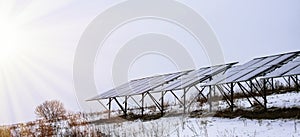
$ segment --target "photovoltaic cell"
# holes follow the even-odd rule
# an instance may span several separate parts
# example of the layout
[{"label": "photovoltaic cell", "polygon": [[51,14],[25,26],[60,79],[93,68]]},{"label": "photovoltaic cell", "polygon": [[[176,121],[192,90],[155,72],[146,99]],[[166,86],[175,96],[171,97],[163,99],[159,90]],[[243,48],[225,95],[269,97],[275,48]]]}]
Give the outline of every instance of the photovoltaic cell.
[{"label": "photovoltaic cell", "polygon": [[163,90],[167,91],[172,90],[178,90],[183,89],[187,87],[191,86],[196,83],[200,83],[204,81],[209,79],[211,77],[220,73],[224,71],[229,67],[232,65],[230,64],[225,64],[227,65],[222,65],[211,67],[203,68],[201,71],[197,70],[191,72],[186,75],[184,75],[178,79],[175,80],[175,81],[165,85],[165,86],[159,89],[159,90]]},{"label": "photovoltaic cell", "polygon": [[178,90],[182,89],[195,85],[196,83],[200,83],[208,79],[208,77],[206,76],[201,76],[203,77],[198,77],[191,80],[187,82],[183,83],[179,86],[176,87],[172,89],[167,89],[170,90]]},{"label": "photovoltaic cell", "polygon": [[261,61],[263,59],[255,59],[253,60],[252,60],[244,64],[239,66],[233,70],[231,68],[231,71],[239,71],[247,68],[250,67],[255,64]]},{"label": "photovoltaic cell", "polygon": [[256,69],[253,71],[252,71],[246,75],[234,81],[242,82],[240,81],[246,81],[250,79],[252,79],[256,77],[258,76],[256,75],[259,75],[264,72],[270,69],[272,66],[264,66],[260,67]]},{"label": "photovoltaic cell", "polygon": [[271,57],[267,57],[263,58],[262,57],[260,61],[254,64],[243,70],[239,70],[241,71],[237,73],[225,80],[227,81],[224,82],[228,83],[235,82],[239,82],[248,80],[266,71],[272,67],[270,66],[265,66],[269,64],[270,64],[274,61],[280,61],[285,58],[281,58],[278,56],[273,56]]},{"label": "photovoltaic cell", "polygon": [[296,54],[291,53],[290,54],[286,54],[282,55],[278,58],[267,64],[268,65],[281,65],[279,64],[286,60],[290,58]]},{"label": "photovoltaic cell", "polygon": [[[263,60],[266,60],[259,63],[262,64],[262,62],[266,63],[253,71],[250,72],[244,76],[240,78],[235,80],[235,82],[246,81],[250,79],[252,79],[261,74],[262,73],[267,72],[267,71],[275,66],[281,65],[279,64],[282,63],[290,58],[296,54],[289,53],[291,54],[278,55],[278,56],[269,57]],[[266,59],[270,58],[269,59],[269,60]]]},{"label": "photovoltaic cell", "polygon": [[300,62],[300,56],[297,57],[292,61],[296,62]]},{"label": "photovoltaic cell", "polygon": [[214,85],[220,83],[226,83],[226,79],[227,79],[233,76],[237,73],[238,73],[240,72],[236,70],[242,70],[239,68],[242,68],[242,66],[235,66],[233,67],[232,67],[226,70],[224,74],[220,76],[215,78],[211,81],[206,84],[207,85]]},{"label": "photovoltaic cell", "polygon": [[257,68],[248,68],[250,69],[245,69],[240,71],[237,73],[236,73],[230,77],[228,78],[227,79],[228,82],[232,82],[235,81],[240,78],[250,73],[250,72],[255,70]]},{"label": "photovoltaic cell", "polygon": [[293,69],[300,65],[300,62],[296,62],[292,61],[290,62],[286,64],[285,64],[279,68],[268,74],[263,78],[266,78],[278,77],[282,76]]},{"label": "photovoltaic cell", "polygon": [[182,85],[189,82],[194,81],[192,80],[197,79],[197,77],[192,77],[188,79],[183,79],[179,80],[179,79],[176,81],[177,82],[167,86],[164,90],[168,91],[169,90],[175,90],[176,89]]},{"label": "photovoltaic cell", "polygon": [[272,57],[268,57],[262,58],[262,60],[255,64],[249,67],[252,68],[257,68],[265,65],[271,62],[280,56],[270,56]]},{"label": "photovoltaic cell", "polygon": [[300,66],[297,66],[297,67],[293,69],[285,74],[287,76],[296,75],[300,75]]},{"label": "photovoltaic cell", "polygon": [[[247,74],[237,79],[233,80],[228,80],[228,82],[237,82],[246,81],[250,79],[252,79],[262,74],[267,72],[276,66],[277,66],[281,63],[282,63],[295,55],[295,53],[290,53],[288,54],[278,55],[267,57],[264,58],[264,59],[257,63],[253,65],[249,68],[246,70],[249,70]],[[252,69],[254,68],[252,67],[258,67],[256,68]]]},{"label": "photovoltaic cell", "polygon": [[244,81],[246,77],[247,78],[254,76],[253,74],[257,74],[260,73],[258,68],[269,63],[279,57],[277,56],[271,56],[273,57],[257,58],[246,63],[244,64],[246,65],[242,65],[237,68],[229,69],[229,72],[225,73],[223,77],[220,79],[214,80],[207,84],[221,84],[235,82],[240,81]]},{"label": "photovoltaic cell", "polygon": [[219,66],[213,70],[212,70],[209,72],[205,73],[205,75],[212,76],[216,75],[216,73],[220,73],[221,71],[225,71],[226,67],[227,68],[229,67],[226,65],[221,65],[223,66]]}]

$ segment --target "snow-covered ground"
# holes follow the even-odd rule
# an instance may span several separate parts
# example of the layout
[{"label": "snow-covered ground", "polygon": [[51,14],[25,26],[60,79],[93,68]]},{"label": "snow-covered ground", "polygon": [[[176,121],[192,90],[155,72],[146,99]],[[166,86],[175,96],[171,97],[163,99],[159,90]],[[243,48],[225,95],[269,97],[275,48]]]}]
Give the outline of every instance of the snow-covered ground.
[{"label": "snow-covered ground", "polygon": [[141,137],[151,137],[155,136],[159,137],[166,136],[172,136],[188,137],[192,136],[225,137],[234,137],[238,136],[255,137],[280,137],[284,136],[289,137],[300,137],[300,120],[288,120],[284,119],[274,120],[252,120],[239,118],[233,119],[214,118],[210,117],[204,118],[198,118],[176,117],[166,117],[161,119],[145,122],[138,121],[130,122],[126,122],[115,124],[111,124],[99,125],[101,131],[112,136]]},{"label": "snow-covered ground", "polygon": [[268,96],[267,98],[268,102],[268,107],[278,107],[282,108],[299,107],[300,109],[300,93],[294,92],[290,92],[292,93],[278,94],[276,96],[276,94]]},{"label": "snow-covered ground", "polygon": [[[210,117],[200,118],[189,118],[186,116],[179,116],[177,117],[164,117],[160,119],[151,121],[143,122],[139,120],[120,123],[97,125],[95,126],[101,128],[101,131],[112,136],[140,137],[167,136],[180,136],[178,137],[202,136],[217,137],[215,136],[224,137],[222,136],[229,137],[243,136],[258,137],[281,137],[283,136],[300,137],[300,120],[292,119],[263,120],[253,120],[241,118],[230,119]],[[275,94],[268,96],[268,107],[276,107],[285,108],[296,107],[300,107],[300,93],[294,92],[282,94]],[[234,101],[238,107],[245,108],[251,107],[247,99],[238,99]],[[215,109],[220,110],[228,107],[225,101],[219,101],[214,103]],[[206,103],[201,106],[196,103],[190,107],[190,111],[197,109],[208,109],[209,105]],[[176,106],[172,106],[168,108],[168,112],[181,112],[183,107]],[[249,100],[254,101],[253,98]]]}]

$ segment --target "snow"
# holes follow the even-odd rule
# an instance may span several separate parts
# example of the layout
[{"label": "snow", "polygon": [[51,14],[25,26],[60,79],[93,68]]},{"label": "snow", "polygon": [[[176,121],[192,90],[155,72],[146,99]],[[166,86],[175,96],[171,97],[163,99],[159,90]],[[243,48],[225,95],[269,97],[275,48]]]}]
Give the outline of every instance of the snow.
[{"label": "snow", "polygon": [[[300,119],[287,119],[265,120],[253,120],[242,118],[229,119],[212,117],[192,118],[183,115],[181,116],[173,117],[166,115],[166,116],[157,120],[143,122],[139,120],[133,121],[128,121],[120,123],[113,123],[109,124],[95,125],[97,127],[103,132],[112,136],[123,136],[130,137],[141,136],[145,137],[160,136],[177,136],[181,137],[198,136],[218,137],[229,136],[241,136],[270,137],[293,136],[295,137],[300,136]],[[296,107],[300,107],[300,92],[290,92],[283,94],[275,94],[267,96],[268,102],[268,107],[276,107],[285,108]],[[244,99],[236,99],[235,103],[238,107],[245,108],[251,108],[250,104],[247,99],[243,98]],[[220,110],[228,108],[228,104],[224,101],[213,102],[214,110]],[[200,106],[199,104],[194,103],[190,108],[191,111],[198,109],[208,110],[210,106],[206,103]],[[177,112],[183,112],[182,107],[177,105],[175,106],[170,106],[168,109],[168,113]],[[254,100],[250,98],[251,101],[255,101]],[[138,113],[139,111],[133,112]]]},{"label": "snow", "polygon": [[291,93],[281,94],[268,96],[267,98],[268,100],[268,104],[267,102],[268,107],[274,107],[287,108],[296,107],[300,107],[300,93],[294,92]]},{"label": "snow", "polygon": [[99,125],[100,129],[104,132],[112,136],[127,136],[125,137],[138,136],[148,137],[157,136],[204,136],[213,137],[222,136],[243,136],[270,137],[293,136],[300,136],[300,120],[287,119],[273,120],[252,120],[240,118],[232,119],[214,118],[210,117],[206,118],[198,118],[176,117],[166,117],[160,119],[146,122],[136,121],[130,121],[122,123]]}]

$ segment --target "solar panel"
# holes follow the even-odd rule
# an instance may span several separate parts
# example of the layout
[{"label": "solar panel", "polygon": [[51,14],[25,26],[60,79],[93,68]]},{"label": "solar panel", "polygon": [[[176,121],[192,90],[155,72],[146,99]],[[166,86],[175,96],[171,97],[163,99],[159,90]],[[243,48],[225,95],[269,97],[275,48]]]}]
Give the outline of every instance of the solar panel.
[{"label": "solar panel", "polygon": [[100,98],[107,98],[116,94],[118,94],[118,91],[117,93],[115,89],[112,89],[108,91],[101,94],[100,95],[99,99]]},{"label": "solar panel", "polygon": [[241,70],[233,75],[227,78],[226,81],[227,82],[231,82],[235,81],[240,78],[250,73],[250,72],[255,70],[257,68],[247,68],[249,69],[245,69]]},{"label": "solar panel", "polygon": [[236,68],[233,70],[231,68],[231,71],[238,71],[245,69],[261,61],[263,59],[255,59],[253,60],[252,60],[242,65],[238,66],[238,68]]},{"label": "solar panel", "polygon": [[264,69],[257,69],[260,67],[269,63],[279,57],[277,56],[273,56],[271,57],[257,58],[248,62],[243,65],[242,65],[237,68],[229,70],[228,74],[227,72],[226,75],[228,77],[224,77],[218,80],[214,81],[208,84],[217,84],[217,83],[221,84],[235,82],[239,81],[243,81],[247,78],[249,78],[260,73],[260,71],[258,70],[262,70]]},{"label": "solar panel", "polygon": [[300,56],[298,56],[295,60],[294,58],[294,62],[300,62]]},{"label": "solar panel", "polygon": [[255,78],[255,77],[264,72],[265,72],[271,68],[273,66],[264,66],[260,67],[251,72],[240,78],[234,81],[242,82],[240,81],[247,81],[247,80]]},{"label": "solar panel", "polygon": [[205,76],[201,76],[203,77],[200,77],[192,79],[191,80],[181,84],[182,85],[180,85],[176,87],[167,89],[168,90],[178,90],[186,88],[191,86],[195,84],[196,83],[200,83],[208,79],[210,77]]},{"label": "solar panel", "polygon": [[[292,52],[294,53],[289,53],[264,57],[258,58],[256,58],[244,64],[237,67],[233,67],[227,70],[222,76],[218,77],[204,85],[205,86],[212,85],[229,83],[236,82],[240,82],[249,80],[269,72],[274,69],[279,65],[293,58],[297,54],[299,54],[299,52]],[[298,59],[296,60],[300,60],[300,59]]]},{"label": "solar panel", "polygon": [[252,68],[257,68],[265,65],[273,61],[280,56],[272,56],[270,57],[266,57],[262,58],[262,60],[255,64],[249,67]]},{"label": "solar panel", "polygon": [[211,76],[217,75],[215,74],[218,73],[221,71],[225,71],[228,67],[228,65],[221,65],[223,66],[219,66],[215,68],[215,69],[210,71],[210,72],[205,73],[204,75]]},{"label": "solar panel", "polygon": [[[286,60],[287,60],[295,55],[294,53],[288,53],[290,54],[285,54],[281,55],[273,56],[265,58],[265,59],[257,64],[256,64],[253,66],[261,65],[260,67],[253,69],[255,70],[250,70],[249,73],[233,81],[235,82],[248,81],[246,80],[252,79],[261,74],[262,73],[266,72],[270,69],[274,67],[274,65],[278,65]],[[252,69],[252,66],[251,67]]]},{"label": "solar panel", "polygon": [[208,79],[212,76],[216,75],[224,71],[233,64],[225,64],[227,65],[222,65],[211,67],[202,68],[191,72],[186,75],[184,75],[178,79],[177,79],[173,82],[167,84],[163,87],[158,90],[163,90],[167,91],[172,90],[178,90],[183,89],[190,86],[195,83],[200,83]]},{"label": "solar panel", "polygon": [[193,81],[195,79],[199,79],[196,77],[191,77],[187,79],[182,79],[178,80],[180,79],[176,80],[176,82],[165,87],[163,90],[167,91],[171,90],[175,90],[176,89],[182,85],[189,82]]},{"label": "solar panel", "polygon": [[168,74],[155,76],[149,77],[144,78],[140,79],[133,80],[127,83],[121,85],[115,88],[101,94],[90,99],[88,100],[95,100],[108,98],[133,95],[138,94],[149,91],[150,90],[158,86],[177,78],[186,73],[190,71],[182,71],[184,72],[179,72]]},{"label": "solar panel", "polygon": [[127,94],[127,93],[121,94],[123,95],[128,95],[128,94],[131,95],[140,94],[151,90],[168,82],[174,79],[176,79],[182,75],[186,74],[189,71],[184,71],[186,72],[181,72],[175,73],[168,75],[162,75],[155,77],[157,78],[149,79],[145,84],[135,88],[131,88],[134,90],[132,91],[131,91]]},{"label": "solar panel", "polygon": [[220,76],[215,78],[209,82],[204,85],[214,85],[218,83],[225,82],[227,78],[231,77],[237,73],[238,73],[240,72],[236,70],[242,70],[240,69],[244,66],[239,65],[241,66],[234,66],[226,70],[224,74]]},{"label": "solar panel", "polygon": [[297,62],[292,61],[290,62],[286,64],[285,64],[279,68],[268,74],[263,78],[267,78],[278,77],[285,75],[284,74],[290,71],[300,65],[299,63],[300,63],[300,62]]},{"label": "solar panel", "polygon": [[300,66],[297,66],[297,67],[286,73],[285,76],[298,75],[300,75]]},{"label": "solar panel", "polygon": [[290,54],[286,54],[282,55],[278,58],[267,64],[268,65],[281,65],[279,64],[286,60],[294,56],[296,54],[294,53],[288,53]]}]

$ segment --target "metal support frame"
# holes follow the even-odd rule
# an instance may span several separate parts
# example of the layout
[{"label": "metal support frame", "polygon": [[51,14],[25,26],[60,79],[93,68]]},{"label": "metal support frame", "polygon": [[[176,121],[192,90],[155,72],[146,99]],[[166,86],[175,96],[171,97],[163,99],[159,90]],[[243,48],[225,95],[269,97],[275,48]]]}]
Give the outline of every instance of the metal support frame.
[{"label": "metal support frame", "polygon": [[299,82],[298,75],[293,76],[295,77],[291,76],[290,76],[292,80],[295,84],[296,85],[296,89],[299,90],[300,86],[300,84],[297,82]]},{"label": "metal support frame", "polygon": [[209,100],[208,99],[209,106],[209,112],[212,112],[212,87],[210,84],[209,89],[209,93],[208,94],[209,98],[208,96]]},{"label": "metal support frame", "polygon": [[[147,95],[149,95],[150,99],[154,102],[155,106],[159,109],[162,116],[164,115],[164,96],[169,92],[178,100],[181,105],[183,105],[183,111],[186,115],[187,107],[190,107],[194,100],[199,97],[203,97],[204,99],[210,103],[210,111],[212,110],[211,105],[212,91],[213,87],[209,85],[209,92],[206,97],[203,93],[206,87],[200,88],[195,85],[183,89],[183,96],[180,98],[183,98],[183,103],[182,101],[172,90],[168,91],[162,91],[161,94],[161,98],[158,100],[155,99],[153,95],[149,92],[144,93],[142,94],[142,98],[140,102],[142,102],[142,103],[141,107],[138,102],[131,96],[125,96],[124,107],[123,106],[116,97],[112,98],[109,98],[108,106],[108,110],[105,106],[100,100],[96,100],[109,112],[107,117],[111,118],[111,104],[114,99],[115,101],[120,108],[124,113],[125,117],[127,115],[128,105],[128,99],[132,99],[142,110],[142,117],[144,114],[144,100]],[[267,109],[267,84],[269,83],[274,91],[275,87],[274,86],[274,78],[270,78],[268,79],[262,79],[263,84],[261,85],[257,79],[253,79],[249,81],[232,83],[223,84],[217,85],[212,85],[215,87],[219,90],[221,94],[225,99],[225,100],[230,107],[230,110],[233,111],[235,106],[234,103],[234,88],[236,84],[245,96],[250,104],[253,106],[253,104],[250,99],[251,96],[259,105],[260,105],[266,109]],[[299,80],[298,75],[294,75],[296,76],[292,76],[282,77],[288,84],[290,88],[292,83],[293,82],[294,82],[298,90],[299,88]],[[198,92],[197,96],[187,105],[186,95],[187,93],[193,86]],[[257,98],[257,96],[262,97],[264,101],[260,102]],[[259,94],[254,94],[256,92]],[[244,83],[245,85],[241,84]],[[228,93],[225,92],[228,91]]]},{"label": "metal support frame", "polygon": [[263,89],[264,97],[263,95],[264,103],[264,107],[266,111],[267,108],[267,97],[266,86],[266,82],[264,78],[263,80]]},{"label": "metal support frame", "polygon": [[271,87],[273,91],[275,89],[274,84],[274,78],[271,78]]},{"label": "metal support frame", "polygon": [[205,87],[204,87],[201,89],[200,89],[195,85],[194,84],[195,89],[199,92],[198,93],[191,101],[188,105],[189,106],[187,106],[189,110],[190,108],[190,107],[192,104],[196,99],[201,97],[201,96],[207,101],[208,101],[207,97],[204,97],[206,96],[202,93],[205,89]]},{"label": "metal support frame", "polygon": [[[263,96],[263,93],[261,93],[262,87],[261,88],[259,82],[255,79],[257,83],[257,84],[259,87],[258,89],[251,80],[250,82],[249,80],[250,84],[250,89],[251,93],[255,93],[255,91],[261,96]],[[247,85],[249,86],[248,83]],[[247,82],[246,81],[246,83],[247,83]],[[254,91],[254,89],[255,89],[255,90]]]},{"label": "metal support frame", "polygon": [[[231,104],[230,103],[230,99],[228,95],[226,93],[222,87],[224,87],[223,85],[221,88],[221,85],[216,85],[216,86],[220,92],[221,94],[225,99],[226,103],[230,106]],[[226,91],[226,88],[225,89]],[[230,90],[229,89],[229,91],[230,91]]]},{"label": "metal support frame", "polygon": [[183,100],[184,100],[183,103],[183,109],[184,107],[183,113],[186,114],[186,95],[187,89],[185,88],[182,90],[184,91]]},{"label": "metal support frame", "polygon": [[96,101],[107,110],[110,110],[99,100]]},{"label": "metal support frame", "polygon": [[231,87],[230,85],[231,91],[230,90],[231,96],[231,97],[230,100],[231,98],[230,103],[231,103],[230,108],[232,112],[234,109],[234,84],[232,83],[230,83]]},{"label": "metal support frame", "polygon": [[139,104],[131,95],[130,98],[131,99],[136,103],[134,104],[139,105],[137,106],[141,108],[141,104],[140,106]]},{"label": "metal support frame", "polygon": [[125,113],[125,116],[127,116],[128,104],[127,100],[128,102],[128,98],[129,97],[125,96],[125,101],[124,102],[125,108],[124,106],[125,111],[124,115]]},{"label": "metal support frame", "polygon": [[165,94],[163,90],[161,93],[161,116],[165,115],[164,114],[164,96]]},{"label": "metal support frame", "polygon": [[[240,83],[238,83],[239,86],[242,91],[246,92],[260,105],[265,108],[264,104],[259,101],[253,93],[253,91],[249,90],[251,91],[247,90],[247,88]],[[265,98],[262,96],[261,96],[261,97]],[[251,101],[249,100],[248,100],[249,102]]]},{"label": "metal support frame", "polygon": [[[263,79],[265,82],[265,87],[266,85],[265,90],[266,92],[269,91],[268,86],[269,85],[273,87],[271,90],[271,91],[275,90],[275,85],[272,86],[273,83],[274,85],[274,79],[282,79],[287,85],[289,90],[299,90],[299,81],[297,80],[299,75],[292,75],[290,76],[285,76],[273,78],[269,78]],[[295,85],[292,85],[293,84]]]},{"label": "metal support frame", "polygon": [[116,97],[113,98],[117,104],[123,112],[125,116],[127,115],[127,111],[121,104],[117,99]]},{"label": "metal support frame", "polygon": [[200,95],[207,101],[208,100],[206,96],[205,98],[205,95],[201,92],[203,92],[205,88],[203,88],[200,90],[196,85],[194,86],[195,88],[199,93],[197,97],[201,96]]},{"label": "metal support frame", "polygon": [[149,95],[150,99],[154,102],[155,106],[161,111],[162,111],[162,107],[158,101],[148,92],[147,91],[147,95]]},{"label": "metal support frame", "polygon": [[111,104],[112,100],[113,99],[109,98],[109,104],[108,102],[109,106],[109,110],[108,117],[110,120],[111,116]]},{"label": "metal support frame", "polygon": [[141,114],[142,112],[142,116],[144,116],[144,100],[145,94],[143,92],[142,96],[142,100],[141,98],[142,105],[141,110],[142,108],[141,112],[142,110]]},{"label": "metal support frame", "polygon": [[249,97],[245,92],[239,84],[239,86],[243,94],[246,98],[250,104],[252,107],[253,105],[253,103],[251,102]]},{"label": "metal support frame", "polygon": [[172,94],[178,101],[181,105],[185,105],[184,104],[173,91],[170,91]]}]

